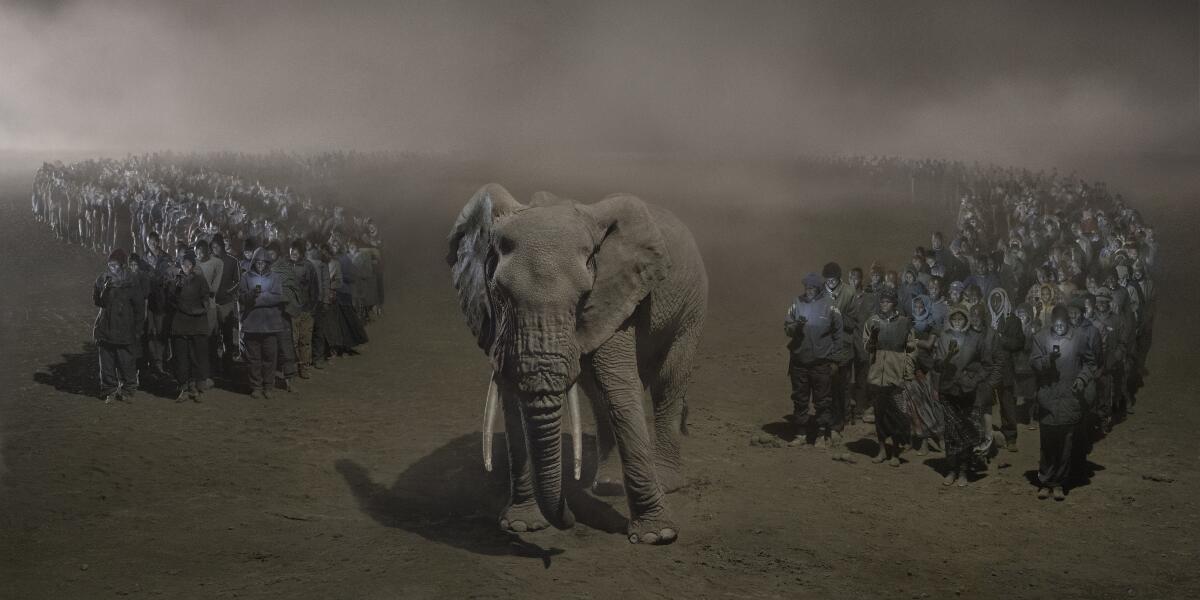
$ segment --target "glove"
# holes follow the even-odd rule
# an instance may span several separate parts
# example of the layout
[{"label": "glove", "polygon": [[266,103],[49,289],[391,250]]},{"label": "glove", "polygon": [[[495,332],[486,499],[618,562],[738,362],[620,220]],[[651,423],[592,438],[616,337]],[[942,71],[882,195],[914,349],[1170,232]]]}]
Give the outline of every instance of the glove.
[{"label": "glove", "polygon": [[1086,387],[1086,381],[1081,378],[1076,378],[1072,384],[1072,391],[1076,393],[1081,393]]}]

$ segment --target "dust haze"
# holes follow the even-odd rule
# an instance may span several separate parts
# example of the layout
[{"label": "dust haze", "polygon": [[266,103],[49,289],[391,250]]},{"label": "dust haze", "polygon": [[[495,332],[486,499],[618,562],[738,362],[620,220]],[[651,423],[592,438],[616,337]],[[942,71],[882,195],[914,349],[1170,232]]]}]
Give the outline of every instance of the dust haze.
[{"label": "dust haze", "polygon": [[41,151],[266,150],[391,150],[502,155],[518,152],[656,154],[755,157],[821,153],[932,156],[1042,167],[1101,169],[1148,157],[1195,161],[1199,13],[1195,2],[837,2],[311,2],[96,1],[0,2],[0,149]]}]

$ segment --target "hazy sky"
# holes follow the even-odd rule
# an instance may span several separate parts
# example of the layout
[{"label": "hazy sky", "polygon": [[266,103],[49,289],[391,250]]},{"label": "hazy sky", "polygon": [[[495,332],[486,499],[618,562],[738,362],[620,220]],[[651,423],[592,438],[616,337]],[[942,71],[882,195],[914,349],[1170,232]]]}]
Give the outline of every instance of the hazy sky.
[{"label": "hazy sky", "polygon": [[0,2],[0,149],[154,150],[163,148],[464,150],[477,153],[503,153],[526,149],[621,152],[696,152],[732,155],[825,152],[952,156],[1024,164],[1052,163],[1090,155],[1105,157],[1179,151],[1197,137],[1200,12],[1196,1],[821,2],[547,2],[173,1],[92,0]]}]

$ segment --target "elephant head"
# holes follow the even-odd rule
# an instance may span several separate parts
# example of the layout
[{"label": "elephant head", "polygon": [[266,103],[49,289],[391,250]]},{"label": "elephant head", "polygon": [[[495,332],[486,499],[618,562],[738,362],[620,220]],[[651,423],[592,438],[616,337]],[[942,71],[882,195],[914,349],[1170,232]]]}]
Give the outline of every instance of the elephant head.
[{"label": "elephant head", "polygon": [[540,191],[529,206],[517,202],[502,186],[490,183],[479,190],[463,208],[449,236],[449,262],[462,309],[480,348],[490,357],[493,368],[484,425],[485,463],[490,464],[491,422],[498,394],[517,401],[533,466],[536,498],[544,515],[559,528],[569,526],[571,517],[563,502],[561,436],[564,400],[572,410],[577,462],[580,455],[577,409],[573,401],[582,358],[604,343],[629,317],[671,267],[663,238],[643,201],[628,195],[614,195],[592,205],[581,205]]}]

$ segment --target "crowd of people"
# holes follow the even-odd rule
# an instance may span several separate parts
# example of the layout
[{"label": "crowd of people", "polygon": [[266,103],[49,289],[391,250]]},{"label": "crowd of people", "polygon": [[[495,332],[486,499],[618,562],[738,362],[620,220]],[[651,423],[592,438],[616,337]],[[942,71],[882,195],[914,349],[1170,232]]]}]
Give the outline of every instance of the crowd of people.
[{"label": "crowd of people", "polygon": [[[214,166],[230,158],[225,155],[146,155],[117,160],[91,160],[70,165],[46,164],[37,172],[32,203],[36,218],[48,224],[58,238],[107,253],[107,269],[95,280],[92,297],[99,310],[93,331],[99,354],[101,395],[106,403],[134,398],[144,373],[173,384],[178,401],[196,401],[220,378],[232,384],[244,377],[254,398],[267,398],[278,388],[289,392],[336,356],[353,355],[368,339],[364,324],[382,315],[384,282],[378,229],[370,218],[348,216],[343,208],[319,204],[290,190],[223,173]],[[245,363],[245,376],[235,365]]]},{"label": "crowd of people", "polygon": [[940,443],[946,457],[945,485],[965,486],[1001,447],[1016,452],[1019,426],[1040,432],[1039,498],[1065,499],[1066,490],[1086,476],[1091,446],[1132,413],[1147,373],[1145,362],[1152,343],[1157,293],[1152,276],[1158,251],[1153,228],[1144,223],[1139,212],[1100,183],[1090,184],[1074,177],[1020,170],[976,167],[964,179],[955,235],[948,240],[940,231],[893,268],[878,264],[844,270],[834,261],[803,277],[804,293],[790,305],[784,324],[789,343],[795,445],[837,446],[846,425],[861,417],[874,426],[879,451],[872,461],[900,467],[902,450],[911,449],[923,455]]}]

